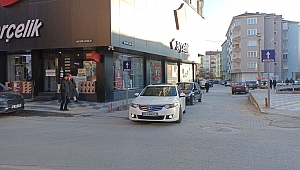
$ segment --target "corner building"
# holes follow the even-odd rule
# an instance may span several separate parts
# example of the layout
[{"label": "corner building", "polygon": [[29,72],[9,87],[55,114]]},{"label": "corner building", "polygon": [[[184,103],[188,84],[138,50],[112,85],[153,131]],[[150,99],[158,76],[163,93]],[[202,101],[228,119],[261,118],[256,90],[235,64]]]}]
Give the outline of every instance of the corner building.
[{"label": "corner building", "polygon": [[126,99],[126,87],[129,87],[129,97],[134,97],[134,93],[139,92],[148,84],[165,83],[175,83],[179,81],[194,81],[196,69],[194,66],[198,60],[198,55],[202,53],[201,44],[201,33],[204,33],[200,29],[204,27],[204,20],[191,5],[181,0],[166,0],[162,1],[144,0],[60,0],[53,1],[34,0],[21,0],[11,5],[0,7],[0,61],[0,82],[17,89],[28,98],[33,96],[37,99],[46,96],[50,96],[54,98],[59,98],[59,86],[63,74],[72,73],[78,87],[80,100],[107,102]]}]

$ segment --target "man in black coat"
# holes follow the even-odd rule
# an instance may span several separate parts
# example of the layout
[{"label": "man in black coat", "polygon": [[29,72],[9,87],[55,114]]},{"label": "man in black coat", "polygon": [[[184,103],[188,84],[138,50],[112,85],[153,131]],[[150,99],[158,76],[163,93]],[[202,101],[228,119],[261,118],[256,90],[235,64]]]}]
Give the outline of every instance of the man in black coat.
[{"label": "man in black coat", "polygon": [[61,93],[61,103],[60,110],[63,111],[68,111],[68,110],[67,106],[69,102],[69,97],[70,99],[69,95],[70,93],[69,88],[70,90],[69,84],[69,80],[68,75],[64,75],[64,77],[61,83],[60,89]]},{"label": "man in black coat", "polygon": [[209,90],[209,82],[207,80],[205,83],[205,87],[207,94]]}]

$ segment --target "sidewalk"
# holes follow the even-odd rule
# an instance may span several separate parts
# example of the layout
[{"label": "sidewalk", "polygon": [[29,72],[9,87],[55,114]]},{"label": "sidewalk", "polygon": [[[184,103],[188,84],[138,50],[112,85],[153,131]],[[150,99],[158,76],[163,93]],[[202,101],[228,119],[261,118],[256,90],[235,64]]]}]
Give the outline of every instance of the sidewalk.
[{"label": "sidewalk", "polygon": [[270,108],[266,107],[266,103],[265,101],[268,97],[268,89],[257,89],[253,90],[250,90],[250,98],[254,104],[256,104],[258,108],[262,113],[267,114],[273,114],[286,115],[300,118],[300,94],[286,94],[276,93],[275,89],[270,90]]},{"label": "sidewalk", "polygon": [[[31,101],[30,99],[26,99],[25,102],[25,110],[47,111],[50,112],[60,112],[72,114],[77,115],[92,115],[97,114],[112,113],[118,111],[126,110],[126,100],[123,100],[105,103],[94,102],[86,101],[80,101],[76,102],[70,101],[72,102],[68,104],[68,107],[69,111],[61,111],[59,110],[60,106],[60,102],[58,100],[46,101]],[[128,106],[133,99],[133,98],[132,99],[128,99]]]}]

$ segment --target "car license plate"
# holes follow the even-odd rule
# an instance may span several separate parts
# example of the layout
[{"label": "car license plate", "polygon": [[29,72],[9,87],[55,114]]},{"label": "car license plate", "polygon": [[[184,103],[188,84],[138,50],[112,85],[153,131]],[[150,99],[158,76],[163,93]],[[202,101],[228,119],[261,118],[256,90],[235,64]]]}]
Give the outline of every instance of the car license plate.
[{"label": "car license plate", "polygon": [[23,105],[20,104],[16,104],[18,105],[12,105],[12,108],[19,108]]},{"label": "car license plate", "polygon": [[143,112],[142,115],[145,116],[158,116],[158,113],[156,112]]},{"label": "car license plate", "polygon": [[240,88],[235,88],[238,89],[242,89]]}]

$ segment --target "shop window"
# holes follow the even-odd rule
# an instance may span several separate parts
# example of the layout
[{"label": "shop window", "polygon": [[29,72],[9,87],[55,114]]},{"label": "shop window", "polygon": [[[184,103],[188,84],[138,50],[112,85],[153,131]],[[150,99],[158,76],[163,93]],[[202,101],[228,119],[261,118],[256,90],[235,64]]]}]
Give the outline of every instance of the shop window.
[{"label": "shop window", "polygon": [[176,84],[178,81],[178,68],[177,63],[167,63],[167,83],[174,84]]},{"label": "shop window", "polygon": [[162,72],[161,61],[154,60],[150,60],[150,84],[157,84],[162,83]]},{"label": "shop window", "polygon": [[9,68],[8,75],[8,81],[31,81],[32,79],[31,59],[31,55],[10,55],[12,56],[8,56],[8,70]]},{"label": "shop window", "polygon": [[[118,53],[114,53],[114,90],[125,90],[127,86],[127,84],[129,89],[140,89],[144,87],[143,81],[144,83],[143,59],[142,57],[131,55]],[[123,71],[123,61],[131,61],[131,71]]]},{"label": "shop window", "polygon": [[183,82],[189,82],[193,81],[192,65],[193,64],[183,64],[182,62],[181,66],[181,70],[180,81]]}]

